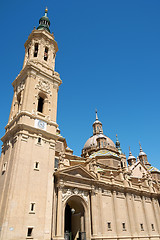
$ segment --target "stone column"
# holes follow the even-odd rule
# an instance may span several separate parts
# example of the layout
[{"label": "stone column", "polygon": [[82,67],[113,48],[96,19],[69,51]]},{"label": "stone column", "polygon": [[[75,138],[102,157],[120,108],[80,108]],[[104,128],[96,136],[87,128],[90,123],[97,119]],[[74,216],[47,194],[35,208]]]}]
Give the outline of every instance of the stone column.
[{"label": "stone column", "polygon": [[53,207],[52,212],[53,216],[52,231],[52,239],[54,235],[55,237],[56,235],[56,213],[55,209],[57,209],[57,197],[55,189],[55,188],[54,186],[53,195]]},{"label": "stone column", "polygon": [[81,232],[84,232],[85,231],[84,224],[84,216],[82,214],[81,219]]},{"label": "stone column", "polygon": [[57,236],[61,237],[62,235],[62,224],[63,226],[62,221],[63,217],[62,216],[63,212],[62,211],[62,187],[60,184],[58,187],[58,197],[57,212]]},{"label": "stone column", "polygon": [[97,215],[97,208],[96,197],[96,193],[94,189],[92,189],[91,194],[91,204],[92,218],[92,226],[93,236],[96,236],[97,234],[97,223],[95,215],[96,217]]}]

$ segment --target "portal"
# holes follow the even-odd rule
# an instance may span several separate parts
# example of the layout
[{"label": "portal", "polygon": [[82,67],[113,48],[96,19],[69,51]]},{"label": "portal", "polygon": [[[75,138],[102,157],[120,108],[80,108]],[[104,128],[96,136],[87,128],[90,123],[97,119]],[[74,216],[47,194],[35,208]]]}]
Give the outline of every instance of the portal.
[{"label": "portal", "polygon": [[68,201],[65,208],[65,225],[64,223],[65,229],[64,228],[65,235],[65,240],[86,240],[85,223],[85,213],[84,208],[79,197],[75,196],[72,196]]}]

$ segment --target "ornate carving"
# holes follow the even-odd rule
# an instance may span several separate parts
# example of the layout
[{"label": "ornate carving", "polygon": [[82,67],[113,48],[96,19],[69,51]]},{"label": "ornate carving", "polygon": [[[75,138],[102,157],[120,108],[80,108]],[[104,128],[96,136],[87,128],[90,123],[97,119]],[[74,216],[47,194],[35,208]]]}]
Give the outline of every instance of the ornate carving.
[{"label": "ornate carving", "polygon": [[88,201],[88,192],[83,190],[79,190],[78,188],[70,189],[66,189],[65,187],[62,191],[62,200],[63,202],[69,197],[73,195],[77,195],[82,197],[87,203]]},{"label": "ornate carving", "polygon": [[49,94],[51,94],[50,86],[49,82],[41,79],[38,81],[38,84],[36,86],[38,89],[43,91]]},{"label": "ornate carving", "polygon": [[16,92],[18,96],[18,93],[22,91],[23,89],[24,91],[25,84],[25,80],[23,80],[18,84],[20,85],[16,86]]}]

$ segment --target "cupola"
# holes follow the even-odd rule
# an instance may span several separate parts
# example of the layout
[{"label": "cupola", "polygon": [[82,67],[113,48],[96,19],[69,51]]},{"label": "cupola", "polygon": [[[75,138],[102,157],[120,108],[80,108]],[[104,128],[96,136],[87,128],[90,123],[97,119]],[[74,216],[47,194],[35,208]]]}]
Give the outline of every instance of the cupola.
[{"label": "cupola", "polygon": [[103,134],[102,123],[99,121],[97,113],[97,109],[96,111],[96,119],[93,124],[93,135],[97,134],[101,134],[99,133]]},{"label": "cupola", "polygon": [[136,159],[132,154],[129,146],[129,156],[127,160],[129,165],[130,166],[134,164],[135,162],[136,164]]},{"label": "cupola", "polygon": [[50,21],[47,15],[48,11],[48,8],[46,8],[45,11],[45,15],[40,18],[39,23],[39,27],[38,25],[37,30],[41,30],[44,29],[49,32],[50,32],[50,28],[49,30],[50,25]]},{"label": "cupola", "polygon": [[139,143],[140,149],[139,157],[138,155],[140,161],[141,161],[142,164],[146,165],[150,165],[147,158],[147,154],[144,152],[143,152],[140,141]]}]

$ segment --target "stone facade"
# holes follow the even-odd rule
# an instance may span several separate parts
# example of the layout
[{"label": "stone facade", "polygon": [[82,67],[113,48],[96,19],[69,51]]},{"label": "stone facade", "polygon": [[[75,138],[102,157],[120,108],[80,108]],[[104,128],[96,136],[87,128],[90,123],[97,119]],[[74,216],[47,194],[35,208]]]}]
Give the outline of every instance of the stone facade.
[{"label": "stone facade", "polygon": [[55,59],[58,48],[53,35],[49,31],[49,22],[46,9],[45,16],[41,18],[39,27],[31,32],[25,44],[25,54],[23,68],[13,83],[14,93],[9,119],[5,134],[2,138],[3,143],[0,161],[0,240],[16,240],[33,239],[38,240],[83,239],[92,240],[97,239],[136,240],[140,239],[151,240],[160,240],[160,171],[149,164],[147,157],[140,144],[140,152],[137,160],[130,152],[128,160],[122,152],[118,138],[115,145],[104,133],[96,112],[96,119],[93,125],[93,136],[88,139],[83,148],[81,157],[74,155],[72,150],[67,146],[66,139],[62,137],[56,121],[57,107],[57,96],[59,88],[62,82],[59,75],[55,70]]}]

